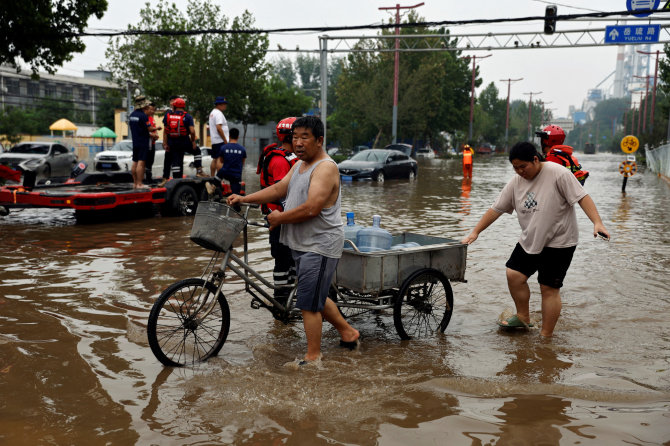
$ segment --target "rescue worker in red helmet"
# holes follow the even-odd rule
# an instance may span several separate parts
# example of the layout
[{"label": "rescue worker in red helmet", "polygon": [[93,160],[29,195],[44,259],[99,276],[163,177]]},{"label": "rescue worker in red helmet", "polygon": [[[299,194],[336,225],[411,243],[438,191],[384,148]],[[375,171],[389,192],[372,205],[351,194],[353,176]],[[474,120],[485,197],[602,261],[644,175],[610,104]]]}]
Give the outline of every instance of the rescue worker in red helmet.
[{"label": "rescue worker in red helmet", "polygon": [[[278,122],[276,132],[279,144],[273,143],[264,148],[258,161],[257,172],[260,176],[261,189],[268,187],[278,182],[287,174],[298,159],[293,152],[292,140],[293,136],[292,126],[297,117],[288,117]],[[274,295],[281,303],[286,303],[289,294],[296,277],[295,266],[291,251],[289,247],[279,242],[281,231],[281,225],[270,231],[269,239],[271,250],[271,254],[275,261],[273,273],[274,285],[287,288],[275,290]],[[283,212],[283,203],[277,202],[262,205],[263,213],[267,215],[276,209]]]},{"label": "rescue worker in red helmet", "polygon": [[546,161],[557,163],[562,165],[570,170],[583,187],[586,179],[589,175],[588,171],[583,170],[577,159],[573,154],[573,147],[563,144],[566,135],[562,128],[556,125],[549,125],[541,131],[535,133],[540,139],[543,153]]}]

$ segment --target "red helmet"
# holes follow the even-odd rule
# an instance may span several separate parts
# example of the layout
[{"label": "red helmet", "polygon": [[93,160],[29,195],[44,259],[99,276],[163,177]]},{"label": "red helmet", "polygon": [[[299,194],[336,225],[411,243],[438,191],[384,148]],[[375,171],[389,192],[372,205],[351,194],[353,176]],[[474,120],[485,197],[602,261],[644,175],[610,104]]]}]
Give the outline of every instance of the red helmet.
[{"label": "red helmet", "polygon": [[556,125],[549,125],[540,132],[536,132],[536,135],[540,137],[542,146],[551,147],[563,144],[566,136],[564,130],[560,127]]},{"label": "red helmet", "polygon": [[183,108],[185,107],[185,103],[184,99],[180,98],[176,98],[173,102],[172,105],[176,108]]},{"label": "red helmet", "polygon": [[291,141],[293,131],[292,130],[292,124],[296,121],[297,117],[288,117],[279,121],[276,127],[276,133],[278,138],[281,143],[286,142],[290,143]]}]

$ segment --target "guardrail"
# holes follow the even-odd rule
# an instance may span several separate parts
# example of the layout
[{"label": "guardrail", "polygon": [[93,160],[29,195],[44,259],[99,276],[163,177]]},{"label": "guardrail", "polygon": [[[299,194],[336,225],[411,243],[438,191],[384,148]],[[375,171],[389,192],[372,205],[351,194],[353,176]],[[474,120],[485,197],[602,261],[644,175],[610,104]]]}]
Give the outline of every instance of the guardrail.
[{"label": "guardrail", "polygon": [[665,144],[667,145],[660,146],[652,150],[646,148],[646,159],[647,167],[653,172],[663,177],[668,181],[670,181],[670,144]]}]

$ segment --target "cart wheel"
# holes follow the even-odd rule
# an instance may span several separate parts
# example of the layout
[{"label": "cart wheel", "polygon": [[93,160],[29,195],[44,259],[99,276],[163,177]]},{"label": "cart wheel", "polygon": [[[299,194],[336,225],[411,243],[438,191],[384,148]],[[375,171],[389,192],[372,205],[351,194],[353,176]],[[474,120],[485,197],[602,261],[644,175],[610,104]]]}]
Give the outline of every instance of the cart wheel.
[{"label": "cart wheel", "polygon": [[394,322],[398,335],[404,340],[429,336],[438,332],[443,333],[449,323],[453,309],[453,295],[451,287],[444,274],[437,270],[425,268],[415,271],[403,282],[397,299],[394,304]]},{"label": "cart wheel", "polygon": [[226,297],[219,292],[215,306],[209,313],[205,314],[216,292],[216,287],[211,283],[198,278],[191,278],[174,283],[164,290],[154,304],[150,313],[147,326],[148,341],[152,351],[158,360],[166,366],[182,366],[203,361],[218,354],[228,335],[230,324],[230,313]]}]

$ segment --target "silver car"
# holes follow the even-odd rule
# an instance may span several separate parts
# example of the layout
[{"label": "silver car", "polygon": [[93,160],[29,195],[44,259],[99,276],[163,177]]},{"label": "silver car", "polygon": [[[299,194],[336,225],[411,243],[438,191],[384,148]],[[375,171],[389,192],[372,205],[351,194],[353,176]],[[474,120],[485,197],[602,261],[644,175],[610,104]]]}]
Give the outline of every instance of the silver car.
[{"label": "silver car", "polygon": [[38,178],[44,178],[69,176],[77,161],[77,156],[64,146],[58,143],[46,142],[24,142],[16,145],[4,153],[0,154],[0,163],[7,164],[14,169],[34,171]]}]

